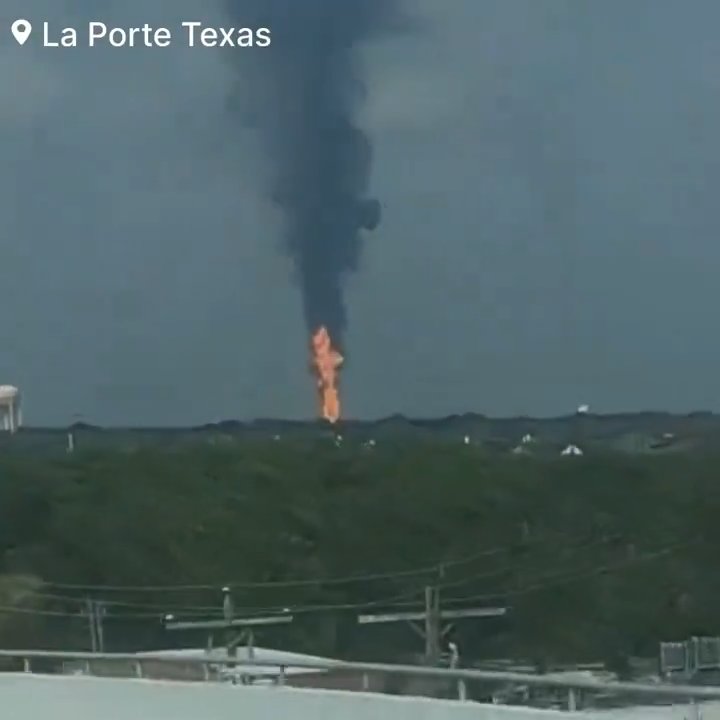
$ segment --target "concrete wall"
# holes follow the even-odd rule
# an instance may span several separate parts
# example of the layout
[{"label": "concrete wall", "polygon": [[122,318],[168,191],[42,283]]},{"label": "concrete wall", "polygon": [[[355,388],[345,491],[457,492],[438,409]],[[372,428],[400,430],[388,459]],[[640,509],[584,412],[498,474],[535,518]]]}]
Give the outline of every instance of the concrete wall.
[{"label": "concrete wall", "polygon": [[694,715],[696,708],[685,705],[679,705],[671,707],[642,707],[610,711],[602,713],[596,713],[591,716],[594,720],[720,720],[720,703],[704,703],[699,707],[700,715]]},{"label": "concrete wall", "polygon": [[[640,708],[602,713],[568,713],[415,698],[339,692],[267,687],[259,688],[199,683],[0,673],[0,717],[10,720],[140,720],[338,720],[569,720],[574,717],[586,720],[695,720],[688,707],[662,708]],[[720,704],[709,704],[702,707],[702,720],[720,720]]]},{"label": "concrete wall", "polygon": [[0,674],[0,717],[12,720],[141,720],[315,720],[569,720],[566,713],[423,699],[354,693],[270,687],[259,688],[201,683],[13,674]]}]

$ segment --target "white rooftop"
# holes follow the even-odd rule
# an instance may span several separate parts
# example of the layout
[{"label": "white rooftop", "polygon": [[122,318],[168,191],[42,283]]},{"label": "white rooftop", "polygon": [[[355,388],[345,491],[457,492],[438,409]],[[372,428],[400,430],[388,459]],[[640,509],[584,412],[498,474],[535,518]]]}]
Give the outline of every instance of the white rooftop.
[{"label": "white rooftop", "polygon": [[[333,661],[329,659],[321,657],[265,648],[241,646],[237,649],[236,655],[233,659],[243,661],[248,661],[252,660],[264,663],[272,663],[272,665],[258,666],[252,669],[252,675],[278,675],[280,665],[285,669],[285,674],[309,674],[327,671],[319,668],[315,669],[302,666],[302,664],[317,662],[322,665]],[[202,648],[188,648],[135,653],[139,656],[149,656],[193,659],[207,657],[220,663],[230,659],[225,648],[214,648],[210,650]],[[300,662],[300,667],[292,665]]]}]

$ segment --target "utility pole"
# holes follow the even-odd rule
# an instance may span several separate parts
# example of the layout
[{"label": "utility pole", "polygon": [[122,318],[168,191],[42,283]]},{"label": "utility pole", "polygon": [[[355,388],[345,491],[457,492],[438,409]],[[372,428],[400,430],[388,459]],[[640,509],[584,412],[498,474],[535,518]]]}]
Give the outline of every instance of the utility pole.
[{"label": "utility pole", "polygon": [[[424,660],[428,666],[437,666],[440,662],[442,655],[441,645],[443,640],[450,632],[454,626],[451,621],[443,625],[443,621],[450,621],[458,619],[499,617],[507,614],[507,607],[478,607],[454,610],[442,610],[440,599],[440,584],[425,587],[424,602],[424,609],[420,611],[362,614],[358,616],[358,624],[374,624],[398,622],[407,622],[414,631],[423,639],[425,647]],[[457,664],[459,660],[456,646],[451,659]],[[442,578],[444,574],[441,567],[439,577]],[[423,626],[417,626],[418,621],[423,622]]]},{"label": "utility pole", "polygon": [[263,626],[293,623],[294,618],[292,614],[244,617],[237,617],[230,587],[222,587],[223,598],[222,607],[222,619],[190,621],[178,621],[171,615],[165,615],[165,629],[172,631],[182,630],[186,631],[203,629],[208,631],[207,645],[208,651],[214,646],[213,631],[223,631],[226,651],[230,660],[237,659],[237,647],[244,644],[247,649],[248,660],[252,660],[254,656],[254,647],[255,637],[253,629],[257,626]]},{"label": "utility pole", "polygon": [[104,603],[87,598],[85,602],[85,607],[84,614],[88,621],[88,627],[90,636],[91,650],[93,653],[104,652],[105,645],[104,640],[104,624],[103,622],[106,611]]},{"label": "utility pole", "polygon": [[95,620],[95,608],[94,601],[88,597],[85,602],[85,607],[84,614],[88,621],[91,645],[91,652],[96,653],[98,652],[98,647],[97,628]]},{"label": "utility pole", "polygon": [[425,624],[424,632],[425,642],[425,661],[428,666],[436,666],[440,660],[442,633],[439,597],[439,590],[437,587],[429,586],[425,588],[425,610],[424,614]]},{"label": "utility pole", "polygon": [[237,658],[237,643],[233,642],[233,637],[232,624],[235,618],[234,605],[230,589],[228,586],[222,588],[223,596],[223,617],[226,623],[225,638],[225,642],[229,658]]},{"label": "utility pole", "polygon": [[101,653],[105,652],[104,627],[104,620],[106,613],[106,609],[105,604],[101,601],[95,601],[94,605],[95,611],[95,623],[98,648],[99,652]]}]

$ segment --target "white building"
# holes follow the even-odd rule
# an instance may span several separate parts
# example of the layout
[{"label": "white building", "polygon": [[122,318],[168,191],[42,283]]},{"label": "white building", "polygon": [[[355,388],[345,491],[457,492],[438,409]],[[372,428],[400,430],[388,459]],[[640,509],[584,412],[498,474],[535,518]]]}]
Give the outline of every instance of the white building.
[{"label": "white building", "polygon": [[561,455],[564,456],[580,456],[584,454],[582,450],[578,446],[571,444],[562,450]]}]

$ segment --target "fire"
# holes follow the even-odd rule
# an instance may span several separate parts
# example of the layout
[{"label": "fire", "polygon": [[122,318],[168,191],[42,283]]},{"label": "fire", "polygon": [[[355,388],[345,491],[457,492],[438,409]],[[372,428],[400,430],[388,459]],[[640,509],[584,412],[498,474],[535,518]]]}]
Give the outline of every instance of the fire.
[{"label": "fire", "polygon": [[317,380],[321,416],[332,423],[336,423],[340,416],[339,379],[339,369],[343,362],[344,358],[333,346],[328,330],[323,325],[313,335],[311,341],[312,358],[311,364]]}]

